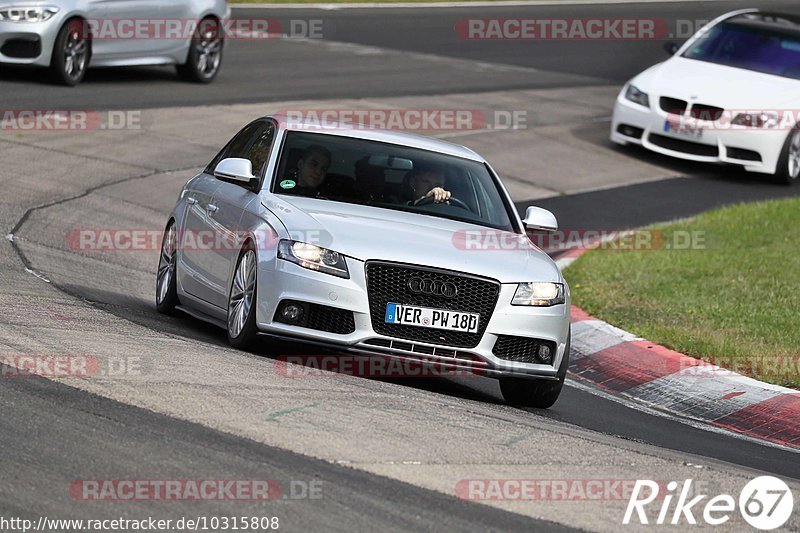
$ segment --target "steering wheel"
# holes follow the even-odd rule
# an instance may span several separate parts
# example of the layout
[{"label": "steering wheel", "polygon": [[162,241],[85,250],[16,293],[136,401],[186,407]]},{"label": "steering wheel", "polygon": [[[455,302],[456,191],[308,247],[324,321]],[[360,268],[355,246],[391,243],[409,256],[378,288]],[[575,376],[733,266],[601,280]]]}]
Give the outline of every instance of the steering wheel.
[{"label": "steering wheel", "polygon": [[[449,205],[461,208],[466,210],[471,211],[470,207],[462,201],[457,198],[451,196],[447,202],[442,202],[439,204],[447,204],[449,201]],[[435,199],[433,196],[427,196],[422,199],[414,205],[419,206],[430,205],[428,204],[434,203]]]}]

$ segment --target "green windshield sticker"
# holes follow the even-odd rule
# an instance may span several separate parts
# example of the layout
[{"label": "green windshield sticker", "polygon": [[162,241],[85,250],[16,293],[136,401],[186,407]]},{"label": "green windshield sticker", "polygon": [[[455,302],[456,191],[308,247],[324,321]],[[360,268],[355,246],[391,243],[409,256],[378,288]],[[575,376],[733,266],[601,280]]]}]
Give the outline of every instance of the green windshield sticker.
[{"label": "green windshield sticker", "polygon": [[296,182],[292,180],[283,180],[280,184],[280,186],[284,189],[291,189],[295,187],[296,186]]}]

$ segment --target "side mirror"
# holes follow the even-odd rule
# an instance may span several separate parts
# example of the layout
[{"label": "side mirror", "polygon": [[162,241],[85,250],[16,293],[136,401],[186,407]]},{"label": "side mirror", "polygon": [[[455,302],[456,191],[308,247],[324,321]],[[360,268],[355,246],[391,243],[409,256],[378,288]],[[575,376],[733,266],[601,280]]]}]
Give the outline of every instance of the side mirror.
[{"label": "side mirror", "polygon": [[533,230],[548,231],[558,231],[558,224],[555,216],[550,211],[534,206],[529,206],[526,211],[525,219],[523,220],[523,224],[529,229]]},{"label": "side mirror", "polygon": [[675,42],[669,41],[664,44],[664,50],[671,56],[675,54],[680,48],[680,45]]},{"label": "side mirror", "polygon": [[250,185],[252,181],[258,179],[252,173],[252,164],[250,160],[241,158],[228,158],[222,160],[216,167],[214,171],[214,176],[218,178],[230,180]]}]

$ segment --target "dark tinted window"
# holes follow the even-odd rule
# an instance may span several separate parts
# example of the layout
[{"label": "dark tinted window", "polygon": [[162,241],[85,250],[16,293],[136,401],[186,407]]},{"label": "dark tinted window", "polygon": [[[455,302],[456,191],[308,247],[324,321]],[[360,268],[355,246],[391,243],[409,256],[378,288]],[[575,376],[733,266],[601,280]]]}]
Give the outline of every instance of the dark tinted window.
[{"label": "dark tinted window", "polygon": [[249,159],[253,166],[253,174],[257,177],[261,176],[267,164],[275,132],[274,125],[269,121],[258,121],[248,125],[235,135],[212,161],[206,169],[206,173],[212,173],[220,161],[227,158],[240,158]]},{"label": "dark tinted window", "polygon": [[697,40],[683,55],[683,57],[790,78],[800,79],[800,30],[768,26],[758,21],[744,18],[722,23],[712,27],[705,36]]},{"label": "dark tinted window", "polygon": [[[411,147],[336,135],[291,131],[287,133],[271,190],[275,194],[298,195],[325,200],[359,204],[456,220],[505,230],[513,231],[511,209],[493,176],[483,163],[436,152]],[[322,183],[314,188],[303,186],[299,178],[301,161],[312,150],[329,154],[327,173]],[[441,187],[450,192],[452,201],[438,204],[430,202],[415,203],[433,187]]]},{"label": "dark tinted window", "polygon": [[256,177],[260,177],[265,170],[268,162],[271,147],[274,139],[275,131],[273,124],[268,121],[256,134],[254,141],[250,146],[245,157],[251,161],[253,168],[253,173]]}]

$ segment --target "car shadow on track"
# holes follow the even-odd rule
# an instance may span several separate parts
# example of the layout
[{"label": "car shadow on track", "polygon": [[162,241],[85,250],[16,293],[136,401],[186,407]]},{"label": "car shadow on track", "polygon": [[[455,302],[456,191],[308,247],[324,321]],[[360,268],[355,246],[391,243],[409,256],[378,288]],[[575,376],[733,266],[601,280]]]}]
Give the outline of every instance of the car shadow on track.
[{"label": "car shadow on track", "polygon": [[[178,83],[179,79],[174,67],[146,66],[148,67],[132,67],[118,68],[114,67],[89,69],[82,84],[100,84],[121,83],[128,84],[136,82],[171,81]],[[44,68],[21,66],[11,66],[3,65],[0,69],[0,81],[5,82],[34,83],[59,87],[51,81],[48,70]]]},{"label": "car shadow on track", "polygon": [[[171,316],[162,315],[157,312],[153,303],[137,296],[125,295],[111,291],[85,286],[69,285],[59,287],[66,292],[90,302],[97,308],[146,328],[193,342],[203,342],[222,347],[228,347],[226,332],[222,328],[213,327],[180,311]],[[503,404],[495,380],[483,376],[460,373],[453,378],[444,371],[427,373],[415,367],[408,369],[408,376],[401,373],[408,368],[404,365],[380,366],[376,375],[370,373],[353,375],[350,371],[354,366],[348,358],[348,364],[340,365],[343,378],[366,379],[385,382],[458,398],[482,402]],[[320,358],[334,356],[352,358],[352,355],[297,342],[280,341],[264,338],[257,348],[249,352],[239,351],[242,356],[253,356],[268,359],[278,364],[303,364],[306,368],[299,371],[320,372]],[[389,371],[389,376],[382,372]]]}]

